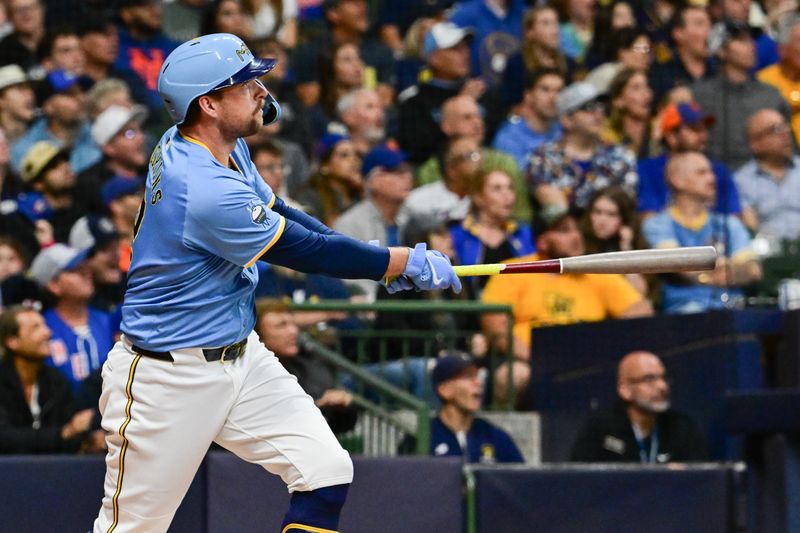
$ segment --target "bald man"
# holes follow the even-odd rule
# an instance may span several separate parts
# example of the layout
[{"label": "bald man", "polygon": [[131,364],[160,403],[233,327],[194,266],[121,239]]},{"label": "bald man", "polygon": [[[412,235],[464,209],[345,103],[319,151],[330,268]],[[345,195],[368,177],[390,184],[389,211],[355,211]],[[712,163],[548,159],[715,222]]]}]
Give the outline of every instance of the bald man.
[{"label": "bald man", "polygon": [[774,109],[762,109],[751,116],[747,123],[747,135],[753,158],[740,169],[734,176],[743,206],[743,220],[751,231],[763,233],[775,237],[792,240],[800,238],[800,158],[794,152],[794,145],[790,127],[783,115]]},{"label": "bald man", "polygon": [[644,351],[634,351],[623,357],[618,366],[617,377],[617,392],[619,400],[611,409],[594,413],[581,430],[572,450],[571,460],[578,462],[639,462],[645,464],[700,461],[708,460],[705,439],[694,422],[687,416],[671,409],[669,384],[664,366],[657,355]]},{"label": "bald man", "polygon": [[671,201],[666,209],[646,220],[642,227],[644,236],[652,248],[667,248],[710,245],[715,247],[720,255],[716,269],[710,272],[673,274],[662,277],[662,309],[668,313],[693,313],[716,309],[732,308],[743,304],[744,296],[741,287],[759,280],[762,274],[758,259],[751,246],[751,241],[748,231],[737,217],[709,211],[716,197],[716,179],[709,159],[703,153],[690,151],[671,156],[666,166],[666,178],[671,191]]}]

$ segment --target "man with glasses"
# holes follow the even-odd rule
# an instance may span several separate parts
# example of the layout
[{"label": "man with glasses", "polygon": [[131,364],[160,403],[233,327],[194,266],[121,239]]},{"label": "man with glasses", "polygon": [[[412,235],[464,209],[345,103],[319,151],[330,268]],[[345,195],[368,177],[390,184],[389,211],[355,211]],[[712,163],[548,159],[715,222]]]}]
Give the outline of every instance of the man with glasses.
[{"label": "man with glasses", "polygon": [[96,118],[91,127],[91,134],[94,141],[101,150],[104,158],[77,175],[75,200],[84,212],[102,215],[105,211],[100,192],[104,183],[114,176],[124,177],[132,180],[143,177],[145,173],[148,156],[145,150],[146,138],[141,128],[148,114],[144,106],[125,107],[118,105],[111,105]]},{"label": "man with glasses", "polygon": [[614,185],[623,187],[633,198],[637,195],[638,179],[635,155],[628,149],[620,145],[605,144],[601,138],[604,121],[605,105],[595,86],[585,82],[575,82],[561,91],[556,100],[556,109],[560,118],[563,134],[560,139],[541,145],[530,157],[527,171],[528,189],[533,201],[542,208],[561,209],[571,206],[580,209],[586,208],[590,199],[597,191]]},{"label": "man with glasses", "polygon": [[747,122],[747,133],[753,158],[734,175],[743,205],[743,221],[753,233],[761,232],[776,238],[792,240],[800,238],[800,159],[794,152],[794,145],[790,127],[783,115],[774,109],[764,109],[752,115]]},{"label": "man with glasses", "polygon": [[618,402],[610,409],[593,413],[582,428],[572,449],[571,460],[578,462],[639,462],[643,464],[700,461],[708,460],[705,439],[695,423],[686,415],[671,409],[670,398],[670,386],[664,365],[656,354],[645,351],[634,351],[623,357],[618,366],[617,379]]},{"label": "man with glasses", "polygon": [[121,339],[112,349],[103,368],[102,423],[109,430],[105,493],[93,533],[166,532],[212,441],[281,478],[292,495],[281,533],[336,531],[353,473],[353,464],[311,399],[255,334],[255,288],[258,282],[257,260],[302,271],[352,279],[386,280],[388,291],[462,288],[448,259],[420,244],[413,248],[373,246],[342,235],[285,204],[257,173],[244,139],[280,117],[280,107],[259,79],[275,67],[275,59],[256,58],[242,40],[228,33],[201,36],[180,45],[165,60],[158,77],[158,89],[174,125],[165,132],[151,155],[144,196],[134,226],[132,260],[122,312]]}]

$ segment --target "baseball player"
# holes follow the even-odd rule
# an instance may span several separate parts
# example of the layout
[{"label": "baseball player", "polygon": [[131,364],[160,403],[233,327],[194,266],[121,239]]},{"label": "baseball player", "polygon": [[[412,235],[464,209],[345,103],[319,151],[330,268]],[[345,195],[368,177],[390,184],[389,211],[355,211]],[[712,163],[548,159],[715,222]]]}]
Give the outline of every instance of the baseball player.
[{"label": "baseball player", "polygon": [[210,444],[214,442],[282,478],[292,495],[281,533],[334,532],[353,474],[351,459],[336,440],[318,409],[255,333],[254,289],[258,277],[255,262],[262,260],[299,270],[346,278],[383,279],[388,291],[462,287],[447,258],[418,244],[414,249],[377,247],[337,234],[316,220],[285,205],[257,174],[243,138],[280,117],[280,107],[257,78],[272,70],[276,60],[255,58],[241,39],[229,34],[212,34],[183,43],[166,58],[159,75],[158,90],[175,125],[164,134],[151,156],[144,198],[135,223],[132,261],[123,310],[122,339],[113,347],[103,368],[104,384],[100,404],[108,447],[105,494],[93,533],[165,532]]}]

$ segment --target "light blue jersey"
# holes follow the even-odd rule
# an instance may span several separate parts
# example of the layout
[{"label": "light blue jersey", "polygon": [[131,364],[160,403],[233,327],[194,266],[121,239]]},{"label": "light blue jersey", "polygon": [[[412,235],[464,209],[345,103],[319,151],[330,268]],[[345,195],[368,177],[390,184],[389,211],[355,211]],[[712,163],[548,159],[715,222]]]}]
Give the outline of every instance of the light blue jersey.
[{"label": "light blue jersey", "polygon": [[283,217],[271,210],[276,197],[256,171],[245,143],[239,138],[232,154],[229,167],[221,165],[202,142],[181,135],[175,126],[164,134],[150,159],[144,199],[135,223],[132,260],[122,315],[122,331],[132,342],[145,349],[163,351],[185,348],[224,346],[246,338],[255,325],[254,292],[258,279],[255,261],[280,238],[286,223]]}]

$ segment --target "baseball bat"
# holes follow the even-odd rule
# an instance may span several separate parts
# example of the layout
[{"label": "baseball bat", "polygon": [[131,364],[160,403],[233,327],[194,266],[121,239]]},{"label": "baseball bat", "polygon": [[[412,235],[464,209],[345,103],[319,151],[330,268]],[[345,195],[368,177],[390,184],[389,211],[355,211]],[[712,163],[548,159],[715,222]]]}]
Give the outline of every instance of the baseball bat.
[{"label": "baseball bat", "polygon": [[553,259],[515,263],[466,265],[454,266],[457,276],[485,276],[499,274],[526,273],[577,273],[582,274],[591,273],[596,274],[661,273],[712,270],[716,265],[717,253],[713,246],[702,246],[667,249],[653,249],[613,252],[578,256],[560,259]]}]

